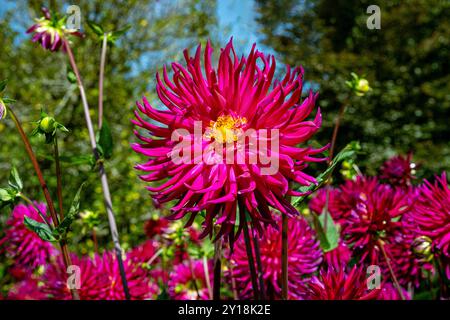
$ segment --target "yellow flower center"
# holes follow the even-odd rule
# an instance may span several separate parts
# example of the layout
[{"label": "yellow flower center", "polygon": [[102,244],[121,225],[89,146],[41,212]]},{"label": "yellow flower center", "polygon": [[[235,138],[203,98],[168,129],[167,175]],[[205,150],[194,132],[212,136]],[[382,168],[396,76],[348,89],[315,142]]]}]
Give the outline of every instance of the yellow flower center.
[{"label": "yellow flower center", "polygon": [[247,123],[247,119],[244,117],[233,117],[229,115],[223,115],[218,117],[217,121],[211,121],[209,127],[207,127],[204,136],[205,138],[210,139],[214,138],[214,140],[220,143],[229,143],[237,141],[240,135],[243,131],[243,126]]}]

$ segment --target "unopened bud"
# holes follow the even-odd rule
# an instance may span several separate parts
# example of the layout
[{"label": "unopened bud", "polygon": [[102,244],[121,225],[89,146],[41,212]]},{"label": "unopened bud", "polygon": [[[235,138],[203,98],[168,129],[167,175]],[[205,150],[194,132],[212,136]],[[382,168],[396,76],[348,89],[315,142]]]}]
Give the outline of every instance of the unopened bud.
[{"label": "unopened bud", "polygon": [[413,241],[411,247],[412,245],[412,250],[416,256],[425,261],[431,261],[433,258],[432,245],[432,241],[429,237],[425,236],[420,236]]},{"label": "unopened bud", "polygon": [[359,93],[363,94],[369,91],[370,89],[369,82],[365,79],[359,79],[356,86],[356,91]]},{"label": "unopened bud", "polygon": [[0,120],[1,120],[6,117],[7,111],[6,105],[4,103],[0,98]]},{"label": "unopened bud", "polygon": [[52,117],[47,116],[43,118],[42,119],[39,124],[41,130],[45,132],[46,133],[52,133],[55,129],[55,119]]}]

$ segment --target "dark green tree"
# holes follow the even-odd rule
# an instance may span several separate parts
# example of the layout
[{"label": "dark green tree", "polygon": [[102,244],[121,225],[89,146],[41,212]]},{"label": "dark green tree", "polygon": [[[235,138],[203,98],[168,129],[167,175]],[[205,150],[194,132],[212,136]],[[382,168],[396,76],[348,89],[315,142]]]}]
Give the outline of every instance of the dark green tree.
[{"label": "dark green tree", "polygon": [[[132,26],[107,52],[104,93],[104,115],[111,128],[114,144],[113,157],[106,162],[115,210],[124,248],[134,244],[144,236],[142,224],[151,214],[154,209],[150,198],[133,167],[144,160],[132,151],[130,145],[134,140],[132,120],[136,101],[145,95],[152,101],[156,101],[155,74],[164,64],[183,59],[182,49],[195,47],[200,42],[205,43],[208,38],[214,39],[213,33],[216,29],[216,1],[181,0],[177,1],[136,0],[126,1],[113,0],[109,1],[77,1],[81,11],[81,29],[87,36],[83,39],[73,38],[72,46],[85,85],[90,106],[94,112],[93,119],[97,124],[98,78],[101,44],[87,24],[88,19],[100,25],[107,31],[118,30],[128,25]],[[99,240],[110,245],[109,233],[97,171],[91,169],[91,165],[80,160],[90,157],[91,153],[81,102],[76,84],[71,82],[67,56],[62,52],[50,53],[31,41],[26,31],[41,14],[40,9],[42,5],[64,14],[71,1],[53,1],[42,3],[31,1],[8,2],[0,22],[2,49],[0,53],[0,79],[8,78],[8,96],[17,100],[13,107],[24,123],[27,133],[31,133],[33,126],[31,122],[39,119],[40,110],[44,109],[66,126],[71,132],[60,140],[63,163],[63,180],[65,201],[69,204],[80,183],[88,180],[82,201],[84,209],[100,212]],[[11,163],[17,166],[26,181],[27,194],[34,195],[37,202],[43,199],[24,149],[11,121],[7,119],[0,122],[0,181],[7,181]],[[40,137],[31,137],[51,190],[55,190],[54,167],[51,150],[36,140]],[[73,232],[73,243],[81,242],[75,247],[84,253],[93,248],[89,232]],[[6,219],[8,215],[2,214],[0,219]]]},{"label": "dark green tree", "polygon": [[[338,138],[337,150],[352,140],[360,140],[366,153],[363,163],[369,173],[374,173],[382,161],[397,153],[415,152],[415,160],[422,164],[421,173],[427,176],[450,168],[450,125],[450,78],[449,74],[450,40],[450,5],[448,1],[428,0],[394,1],[333,0],[300,1],[292,0],[257,0],[258,21],[264,36],[264,43],[273,48],[285,63],[304,66],[306,80],[320,92],[319,103],[324,113],[324,128],[318,137],[321,141],[330,138],[334,118],[348,91],[343,81],[349,79],[352,71],[366,76],[373,89],[366,97],[352,98],[345,115]],[[368,29],[366,22],[370,15],[366,9],[373,3],[381,8],[381,29]]]}]

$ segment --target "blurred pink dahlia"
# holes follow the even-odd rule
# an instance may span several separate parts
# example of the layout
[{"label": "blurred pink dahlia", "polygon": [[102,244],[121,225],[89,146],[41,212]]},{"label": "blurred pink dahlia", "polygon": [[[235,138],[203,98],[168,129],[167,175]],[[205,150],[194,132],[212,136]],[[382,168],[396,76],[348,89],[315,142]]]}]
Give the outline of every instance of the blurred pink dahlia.
[{"label": "blurred pink dahlia", "polygon": [[307,300],[373,300],[377,299],[381,289],[373,289],[371,290],[367,288],[367,277],[364,269],[355,266],[348,272],[343,269],[336,270],[332,268],[324,269],[321,270],[318,276],[313,276],[311,280],[301,286],[303,298]]},{"label": "blurred pink dahlia", "polygon": [[[80,285],[78,289],[81,300],[100,300],[104,299],[108,284],[108,278],[101,270],[101,265],[99,265],[97,259],[92,259],[87,256],[79,258],[75,255],[71,255],[72,265],[73,265],[79,268],[79,275]],[[47,299],[56,300],[70,300],[72,297],[68,285],[68,274],[67,272],[61,256],[60,255],[57,262],[46,266],[42,279],[44,286],[42,290],[46,295]]]},{"label": "blurred pink dahlia", "polygon": [[[40,266],[44,266],[51,261],[54,256],[58,254],[58,250],[49,242],[42,240],[37,234],[25,227],[24,222],[24,217],[27,216],[39,222],[43,222],[38,212],[31,206],[21,205],[17,205],[12,212],[11,216],[6,223],[6,228],[4,237],[0,241],[0,249],[6,251],[7,256],[13,259],[14,265],[13,267],[30,271],[32,271]],[[42,213],[46,214],[46,207],[42,204],[35,204]]]},{"label": "blurred pink dahlia", "polygon": [[[244,204],[254,226],[259,229],[264,225],[275,224],[269,206],[289,215],[297,215],[296,209],[285,199],[285,195],[298,195],[289,185],[290,180],[305,186],[316,180],[303,172],[309,163],[324,160],[312,157],[326,149],[314,149],[305,144],[320,128],[322,119],[320,109],[313,120],[306,120],[314,108],[317,95],[311,92],[300,104],[303,82],[303,68],[287,68],[285,78],[274,81],[275,61],[274,56],[266,55],[253,48],[247,57],[237,57],[231,41],[220,53],[217,69],[213,67],[211,60],[212,49],[208,41],[202,66],[200,45],[192,58],[185,49],[186,66],[172,62],[172,82],[165,67],[161,78],[158,73],[156,90],[161,101],[164,105],[163,109],[153,108],[144,96],[142,104],[138,102],[137,106],[140,112],[152,120],[146,120],[136,110],[134,124],[149,135],[134,132],[142,142],[132,146],[135,151],[149,157],[149,161],[135,167],[147,173],[140,178],[148,182],[165,181],[148,187],[157,203],[164,203],[177,199],[177,203],[172,209],[171,219],[180,219],[190,213],[190,218],[187,225],[191,224],[199,211],[206,210],[203,235],[211,234],[214,223],[221,226],[219,236],[228,235],[231,242],[234,237],[238,200]],[[180,151],[180,143],[187,143],[187,147]],[[243,211],[238,221],[245,221]],[[302,142],[303,148],[297,147]]]},{"label": "blurred pink dahlia", "polygon": [[148,240],[143,243],[131,249],[127,254],[127,258],[137,262],[138,263],[145,263],[154,258],[160,246],[161,245],[157,242],[153,240]]},{"label": "blurred pink dahlia", "polygon": [[[378,300],[403,300],[402,296],[400,295],[398,290],[393,284],[388,282],[389,283],[384,283],[382,286],[381,291],[378,297]],[[411,296],[408,291],[402,288],[401,287],[401,291],[405,300],[411,300]]]},{"label": "blurred pink dahlia", "polygon": [[[387,277],[391,277],[387,263],[380,246],[382,242],[396,276],[402,285],[412,284],[417,286],[422,276],[422,267],[430,269],[430,264],[424,263],[413,254],[412,247],[414,239],[417,235],[415,223],[411,219],[410,214],[414,198],[414,188],[396,188],[384,184],[380,184],[376,178],[369,178],[360,176],[354,181],[350,180],[345,182],[340,188],[329,190],[329,210],[336,223],[340,226],[343,243],[352,250],[352,256],[366,265],[376,264],[381,266],[383,274]],[[311,202],[310,207],[315,213],[320,213],[325,205],[326,201],[326,189],[319,192]],[[334,266],[338,261],[329,252],[326,256],[327,261],[331,259]]]},{"label": "blurred pink dahlia", "polygon": [[[125,272],[127,277],[128,286],[130,291],[131,299],[136,300],[143,300],[155,298],[159,292],[159,289],[156,284],[150,278],[150,274],[149,270],[144,269],[142,265],[136,263],[131,259],[129,258],[124,261]],[[116,255],[110,252],[105,252],[101,258],[102,266],[102,270],[107,276],[109,280],[109,283],[105,298],[107,300],[123,300],[125,299],[122,282]],[[97,257],[97,262],[101,257]]]},{"label": "blurred pink dahlia", "polygon": [[207,282],[207,276],[205,270],[204,265],[202,260],[195,260],[190,262],[186,261],[175,266],[169,276],[168,287],[169,295],[172,299],[179,300],[210,300],[210,295],[208,285],[212,286],[213,281],[212,272],[212,264],[208,261],[208,266],[209,282]]},{"label": "blurred pink dahlia", "polygon": [[324,264],[329,268],[331,267],[337,270],[341,268],[346,268],[348,265],[352,256],[352,252],[348,246],[342,241],[340,241],[337,247],[332,250],[329,251],[324,253]]},{"label": "blurred pink dahlia", "polygon": [[415,178],[414,173],[415,163],[412,162],[412,153],[410,153],[404,157],[400,155],[392,158],[385,162],[382,166],[380,170],[380,178],[388,181],[391,185],[395,186],[406,187],[411,185],[411,181]]},{"label": "blurred pink dahlia", "polygon": [[401,239],[404,233],[404,224],[402,220],[403,216],[410,208],[408,193],[399,189],[394,189],[387,185],[379,184],[376,178],[357,177],[356,181],[347,181],[341,188],[340,195],[337,200],[336,205],[341,213],[337,222],[341,225],[342,229],[341,233],[346,244],[352,247],[355,254],[359,256],[361,260],[373,263],[377,262],[381,253],[379,247],[380,241],[391,243],[398,238]]},{"label": "blurred pink dahlia", "polygon": [[[432,242],[433,249],[436,253],[444,256],[443,262],[450,261],[450,192],[445,171],[440,177],[436,177],[436,181],[433,184],[425,180],[424,184],[418,188],[418,197],[412,215],[419,228],[419,233],[430,238]],[[447,277],[450,279],[450,264],[445,263]]]},{"label": "blurred pink dahlia", "polygon": [[82,36],[81,33],[74,29],[66,29],[66,17],[58,18],[56,14],[50,12],[47,8],[43,7],[41,10],[44,16],[38,19],[36,19],[36,23],[30,27],[27,31],[27,33],[34,33],[31,41],[40,43],[43,48],[50,51],[54,52],[59,50],[63,46],[63,50],[65,50],[63,45],[67,35],[71,35]]},{"label": "blurred pink dahlia", "polygon": [[[82,300],[124,300],[125,298],[119,269],[115,254],[106,251],[103,255],[96,255],[92,258],[87,256],[80,258],[72,256],[72,264],[80,268],[80,286],[78,290]],[[156,297],[158,290],[157,286],[150,281],[149,272],[133,259],[129,258],[124,260],[125,271],[132,300],[139,300],[150,299]],[[47,266],[42,280],[46,284],[45,291],[50,299],[62,300],[63,299],[71,299],[71,295],[67,283],[68,276],[61,258],[58,263]]]},{"label": "blurred pink dahlia", "polygon": [[157,217],[153,218],[152,216],[152,218],[146,221],[144,225],[144,229],[145,233],[149,239],[153,239],[154,237],[162,235],[167,228],[169,224],[168,220],[164,218]]},{"label": "blurred pink dahlia", "polygon": [[[291,218],[288,222],[288,263],[289,285],[289,292],[292,298],[297,298],[298,287],[313,273],[317,270],[322,260],[322,252],[319,246],[319,242],[315,238],[315,232],[310,228],[305,220],[301,218]],[[280,233],[281,227],[281,219],[277,218],[277,222],[279,226],[279,230],[271,226],[268,227],[263,237],[260,237],[259,242],[263,274],[265,282],[265,288],[270,299],[281,298],[281,250],[282,246]],[[244,239],[240,238],[236,244],[234,252],[231,256],[231,261],[233,266],[232,275],[235,279],[239,295],[245,298],[249,298],[253,292],[246,249]]]},{"label": "blurred pink dahlia", "polygon": [[42,290],[43,284],[39,283],[39,280],[33,277],[34,278],[29,278],[16,283],[12,287],[9,291],[7,295],[6,299],[11,300],[44,300],[48,298]]}]

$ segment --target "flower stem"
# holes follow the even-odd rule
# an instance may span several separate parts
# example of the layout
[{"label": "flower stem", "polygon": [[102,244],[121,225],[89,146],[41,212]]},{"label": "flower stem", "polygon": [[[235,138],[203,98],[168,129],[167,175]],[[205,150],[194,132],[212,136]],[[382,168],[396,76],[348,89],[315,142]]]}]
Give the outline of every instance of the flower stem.
[{"label": "flower stem", "polygon": [[125,297],[128,301],[131,298],[130,295],[122,257],[122,251],[119,240],[119,236],[113,210],[111,196],[108,181],[104,167],[103,162],[99,161],[99,155],[94,131],[84,87],[81,77],[70,46],[68,41],[66,39],[64,43],[68,55],[71,66],[77,78],[77,82],[81,97],[87,126],[92,150],[96,161],[98,162],[99,172],[103,191],[103,195],[107,214],[111,233],[114,245],[115,252],[118,262]]},{"label": "flower stem", "polygon": [[92,238],[94,246],[94,251],[97,255],[99,253],[98,246],[98,242],[97,235],[95,227],[93,227],[92,230]]},{"label": "flower stem", "polygon": [[64,218],[63,207],[62,186],[62,175],[60,161],[58,143],[57,137],[55,134],[54,141],[54,150],[55,166],[57,182],[57,195],[59,207],[59,216],[61,222]]},{"label": "flower stem", "polygon": [[104,74],[106,58],[107,44],[107,38],[106,34],[104,34],[102,43],[101,58],[100,62],[99,81],[99,87],[98,108],[98,127],[100,128],[102,127],[103,117],[103,100],[104,78]]},{"label": "flower stem", "polygon": [[203,265],[205,276],[207,289],[208,289],[209,296],[212,301],[213,298],[213,293],[210,281],[209,271],[207,258],[205,254],[203,257]]},{"label": "flower stem", "polygon": [[387,254],[383,243],[380,239],[378,242],[381,250],[389,269],[391,276],[392,280],[393,280],[397,290],[402,300],[405,300],[405,298],[401,288],[399,284],[396,276],[391,265],[390,260],[390,259]]},{"label": "flower stem", "polygon": [[440,298],[445,300],[449,298],[447,293],[448,287],[445,282],[447,277],[446,277],[444,269],[439,258],[440,257],[435,257],[435,264],[437,271],[439,279],[439,290]]},{"label": "flower stem", "polygon": [[329,164],[332,160],[334,155],[334,151],[336,143],[338,133],[341,121],[342,121],[345,110],[348,102],[348,97],[341,105],[339,111],[337,118],[336,118],[332,136],[331,144],[329,154]]},{"label": "flower stem", "polygon": [[202,300],[201,299],[197,283],[196,277],[194,271],[192,260],[190,256],[188,256],[188,263],[192,279],[192,282],[197,295],[197,299],[200,300]]},{"label": "flower stem", "polygon": [[240,216],[244,219],[243,228],[244,238],[246,249],[249,267],[251,278],[252,286],[255,300],[259,300],[260,295],[259,294],[258,284],[257,277],[253,255],[253,251],[250,238],[248,226],[246,219],[246,212],[243,204],[239,202],[239,206]]},{"label": "flower stem", "polygon": [[[336,118],[332,136],[331,144],[329,153],[329,157],[328,164],[330,164],[333,160],[334,152],[338,133],[341,121],[342,121],[345,110],[348,103],[348,96],[342,104],[341,104],[337,118]],[[326,202],[325,207],[327,211],[327,212],[324,218],[324,225],[323,227],[325,234],[327,230],[328,217],[329,207],[329,187],[331,184],[331,177],[327,179],[326,186],[327,187],[326,194]]]},{"label": "flower stem", "polygon": [[192,259],[188,252],[188,247],[187,242],[184,242],[182,246],[180,247],[181,255],[182,257],[185,253],[186,254],[188,262],[188,267],[189,267],[192,279],[192,282],[197,295],[197,300],[201,300],[200,297],[200,295],[198,287],[194,270],[193,266]]},{"label": "flower stem", "polygon": [[[7,107],[25,146],[28,155],[32,163],[37,176],[45,197],[47,205],[51,215],[54,226],[58,226],[59,222],[51,196],[41,170],[36,157],[27,136],[26,135],[18,118],[10,107]],[[66,269],[72,265],[70,257],[67,246],[66,242],[61,240],[60,245]],[[80,298],[78,292],[76,288],[71,288],[71,292],[73,300],[79,300]]]},{"label": "flower stem", "polygon": [[232,291],[234,300],[238,300],[238,296],[236,284],[236,281],[233,275],[233,265],[230,260],[228,260],[229,270],[230,270],[231,286]]},{"label": "flower stem", "polygon": [[220,300],[221,275],[222,267],[222,239],[219,237],[215,239],[214,248],[214,263],[213,272],[214,276],[213,281],[213,300]]},{"label": "flower stem", "polygon": [[253,229],[252,231],[253,237],[253,241],[255,253],[256,263],[258,275],[259,285],[260,297],[262,300],[266,300],[265,288],[264,281],[264,276],[262,268],[261,253],[260,251],[259,240],[257,237],[256,233]]}]

